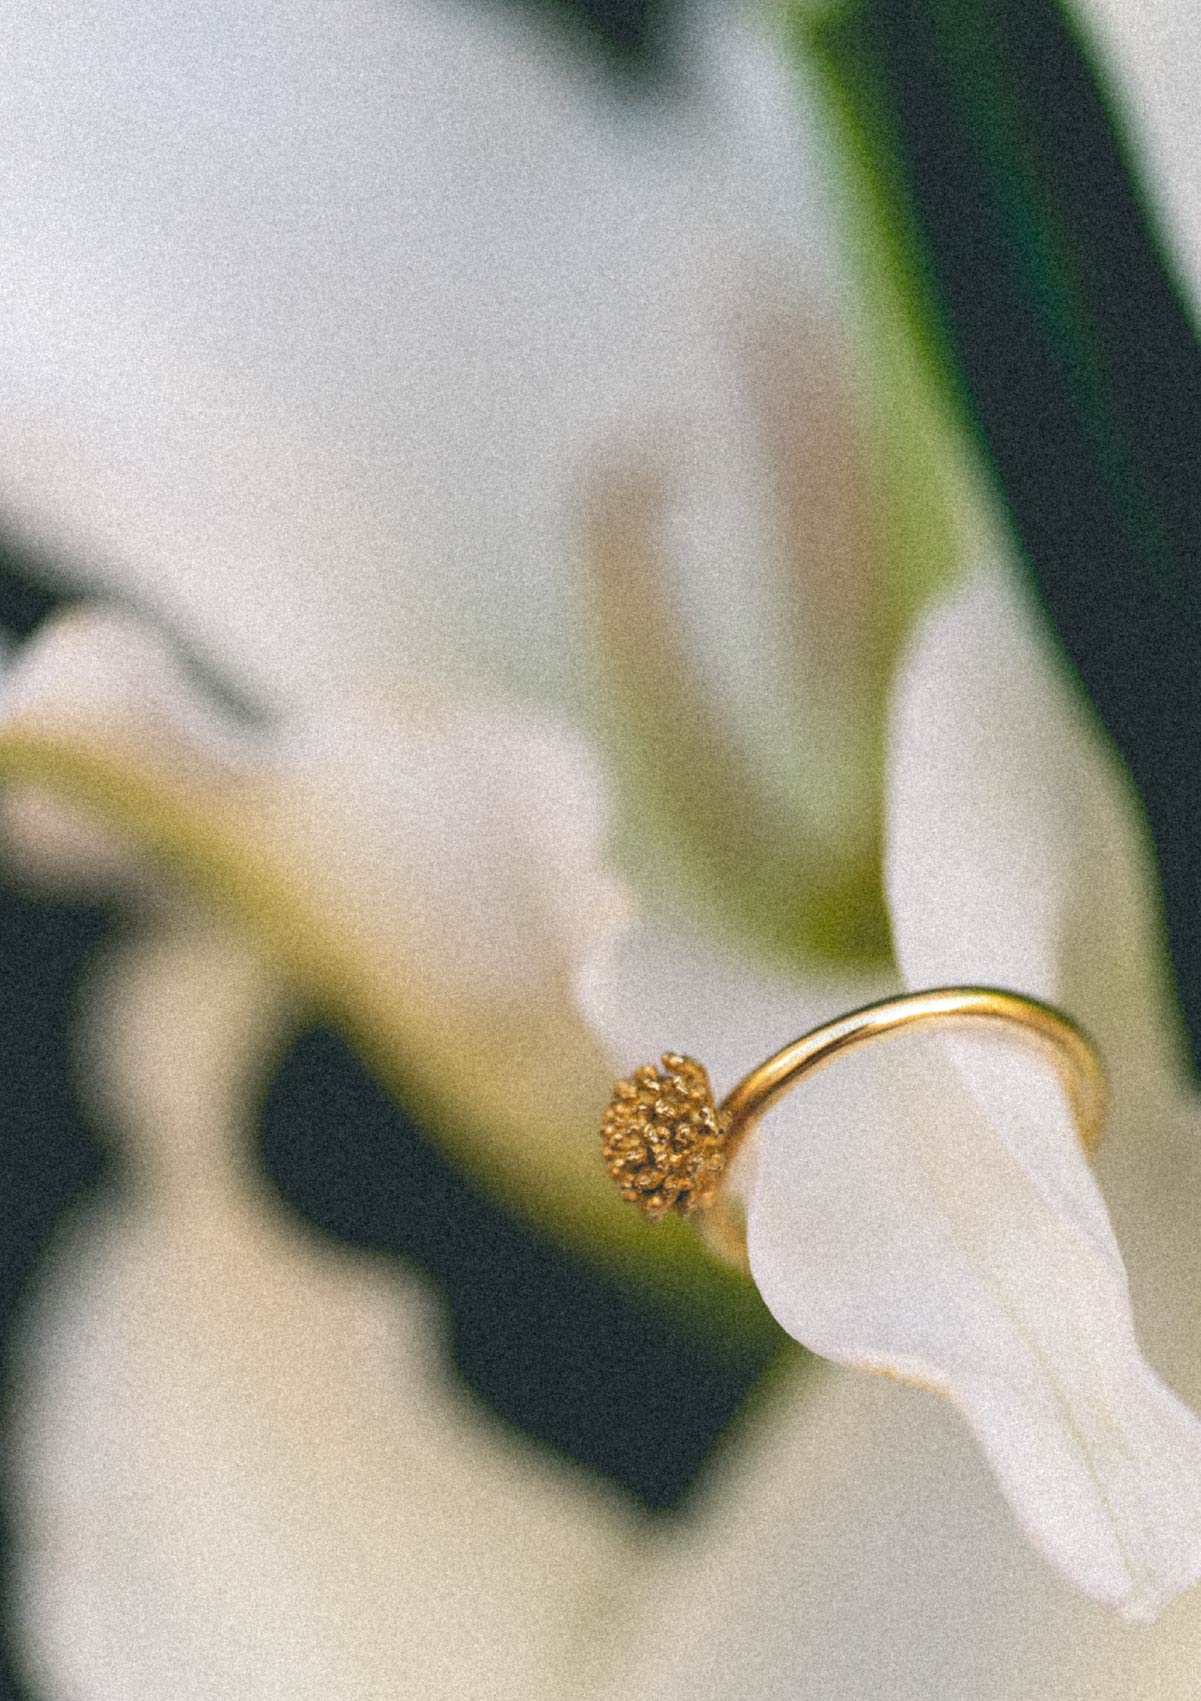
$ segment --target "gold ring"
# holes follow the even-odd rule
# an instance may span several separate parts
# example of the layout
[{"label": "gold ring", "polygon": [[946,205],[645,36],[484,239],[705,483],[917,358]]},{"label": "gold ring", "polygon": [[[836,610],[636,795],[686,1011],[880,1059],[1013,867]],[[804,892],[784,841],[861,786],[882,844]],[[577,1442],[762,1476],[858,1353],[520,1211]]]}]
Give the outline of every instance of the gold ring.
[{"label": "gold ring", "polygon": [[892,997],[851,1012],[804,1034],[753,1069],[716,1105],[704,1066],[680,1053],[663,1053],[660,1068],[648,1063],[618,1083],[602,1124],[603,1153],[609,1173],[625,1197],[656,1221],[672,1209],[695,1218],[710,1249],[745,1270],[746,1236],[743,1217],[719,1183],[739,1150],[762,1116],[799,1080],[840,1053],[886,1033],[920,1025],[961,1026],[985,1022],[1006,1026],[1037,1046],[1055,1064],[1068,1095],[1082,1145],[1090,1153],[1100,1137],[1107,1104],[1107,1083],[1098,1051],[1082,1030],[1063,1012],[1036,999],[1005,990],[977,987],[946,987]]}]

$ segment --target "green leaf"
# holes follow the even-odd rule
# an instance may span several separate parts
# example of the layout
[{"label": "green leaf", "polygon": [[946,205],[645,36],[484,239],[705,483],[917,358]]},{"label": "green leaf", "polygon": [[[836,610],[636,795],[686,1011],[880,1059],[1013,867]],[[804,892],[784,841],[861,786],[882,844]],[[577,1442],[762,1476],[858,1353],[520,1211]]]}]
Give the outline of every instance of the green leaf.
[{"label": "green leaf", "polygon": [[880,189],[876,214],[885,224],[898,268],[893,285],[907,309],[916,344],[937,367],[983,449],[1043,606],[1140,792],[1156,848],[1172,962],[1195,1058],[1201,1058],[1201,482],[1201,349],[1136,184],[1126,148],[1089,58],[1062,11],[1047,0],[899,0],[863,0],[797,25],[823,69],[852,154]]}]

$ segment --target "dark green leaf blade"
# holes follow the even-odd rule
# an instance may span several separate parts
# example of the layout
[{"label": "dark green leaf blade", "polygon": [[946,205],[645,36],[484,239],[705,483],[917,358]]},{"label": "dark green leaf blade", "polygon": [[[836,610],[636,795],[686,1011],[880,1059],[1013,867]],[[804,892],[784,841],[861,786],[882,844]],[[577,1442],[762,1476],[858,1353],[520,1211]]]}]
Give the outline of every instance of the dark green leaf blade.
[{"label": "dark green leaf blade", "polygon": [[1201,348],[1138,190],[1127,153],[1088,57],[1064,15],[1050,0],[1011,0],[1002,8],[977,0],[876,0],[840,8],[815,30],[814,42],[873,174],[887,191],[926,335],[983,445],[1044,607],[1142,797],[1157,854],[1170,952],[1194,1059],[1201,1059],[1201,400]]}]

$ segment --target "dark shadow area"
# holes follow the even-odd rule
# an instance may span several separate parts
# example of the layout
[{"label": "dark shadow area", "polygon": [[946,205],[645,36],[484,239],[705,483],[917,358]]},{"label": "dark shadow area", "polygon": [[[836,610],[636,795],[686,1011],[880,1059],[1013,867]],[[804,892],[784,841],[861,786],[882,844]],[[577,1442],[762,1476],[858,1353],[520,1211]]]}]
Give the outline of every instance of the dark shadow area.
[{"label": "dark shadow area", "polygon": [[298,1039],[275,1077],[262,1118],[262,1159],[272,1183],[305,1220],[346,1244],[409,1259],[431,1274],[447,1298],[456,1367],[471,1390],[517,1428],[606,1477],[650,1509],[675,1508],[765,1363],[731,1364],[648,1305],[641,1306],[601,1274],[554,1248],[467,1181],[363,1068],[336,1033],[312,1028]]},{"label": "dark shadow area", "polygon": [[[107,917],[97,909],[44,904],[22,898],[0,887],[0,1051],[4,1092],[0,1092],[0,1406],[0,1421],[6,1431],[14,1393],[13,1352],[24,1300],[66,1214],[96,1186],[106,1169],[103,1152],[85,1123],[71,1087],[68,1053],[71,1009],[80,975],[106,930]],[[0,1503],[0,1613],[6,1632],[0,1648],[0,1698],[25,1697],[14,1670],[7,1623],[9,1608],[10,1518],[7,1493]]]},{"label": "dark shadow area", "polygon": [[568,30],[586,51],[602,55],[616,72],[638,77],[652,77],[663,73],[667,67],[673,35],[672,27],[679,8],[676,0],[500,0],[503,5],[519,8],[531,16],[543,18]]},{"label": "dark shadow area", "polygon": [[28,637],[54,609],[64,606],[73,599],[50,587],[53,581],[49,572],[36,555],[0,530],[0,637],[10,643]]}]

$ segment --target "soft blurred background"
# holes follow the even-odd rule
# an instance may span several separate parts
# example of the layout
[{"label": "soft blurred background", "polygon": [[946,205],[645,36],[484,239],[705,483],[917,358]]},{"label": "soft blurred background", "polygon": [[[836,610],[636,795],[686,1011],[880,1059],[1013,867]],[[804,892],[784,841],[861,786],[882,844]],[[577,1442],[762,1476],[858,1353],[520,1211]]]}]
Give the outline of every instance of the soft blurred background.
[{"label": "soft blurred background", "polygon": [[[686,1323],[595,1264],[570,1255],[462,1173],[406,1106],[378,1084],[336,1030],[309,1026],[289,1047],[262,1109],[255,1161],[304,1232],[414,1263],[434,1279],[450,1311],[449,1348],[465,1389],[518,1430],[612,1484],[633,1504],[667,1515],[680,1506],[699,1466],[780,1342],[767,1324],[748,1342]],[[117,909],[97,903],[41,899],[9,879],[3,889],[0,1019],[4,1046],[2,1300],[6,1341],[25,1316],[26,1303],[65,1220],[96,1190],[122,1187],[122,1163],[96,1133],[80,1103],[72,1029],[81,981],[90,962],[126,923]],[[510,8],[533,53],[563,64],[581,99],[610,105],[614,124],[639,123],[649,109],[685,99],[690,70],[677,11],[656,0],[534,0]],[[0,557],[0,623],[11,642],[29,638],[102,564],[38,548],[10,521]],[[13,1651],[12,1576],[5,1570],[3,1694],[38,1699],[18,1674],[28,1663]],[[44,76],[55,78],[55,32],[76,27],[65,17],[44,25]],[[505,420],[505,398],[465,395],[457,405]],[[22,87],[6,88],[20,152]],[[134,53],[139,40],[138,9],[123,11]],[[12,1401],[11,1356],[5,1354],[5,1400]],[[144,77],[156,75],[149,42]],[[534,640],[551,652],[552,631]]]},{"label": "soft blurred background", "polygon": [[[460,84],[436,55],[445,83],[410,124],[429,153],[428,196],[445,193],[439,148],[468,150],[455,169],[488,184],[489,159],[464,112],[496,91],[471,91],[471,48],[497,28],[513,55],[546,64],[535,98],[516,98],[493,145],[538,155],[522,125],[545,122],[555,99],[588,105],[548,178],[561,190],[577,170],[584,208],[603,205],[604,161],[586,157],[588,138],[671,178],[674,139],[696,145],[698,228],[689,234],[687,186],[663,193],[679,219],[659,248],[628,229],[618,191],[580,289],[581,253],[556,254],[553,219],[535,231],[548,277],[562,266],[575,316],[548,288],[545,322],[515,310],[511,359],[474,364],[437,346],[436,319],[424,320],[433,396],[441,369],[454,386],[466,461],[455,469],[464,514],[504,522],[500,470],[474,460],[491,433],[520,435],[531,364],[554,374],[560,339],[585,353],[562,361],[566,385],[662,334],[654,298],[670,313],[674,243],[682,268],[711,266],[779,486],[768,545],[783,560],[804,545],[826,576],[779,573],[766,591],[733,565],[723,579],[723,540],[738,531],[739,507],[699,501],[683,521],[710,539],[677,565],[676,598],[694,589],[701,638],[726,619],[740,632],[722,686],[744,722],[778,744],[776,717],[788,717],[754,679],[788,676],[789,598],[807,644],[836,651],[835,679],[817,682],[817,732],[795,733],[821,777],[800,802],[773,776],[784,848],[765,837],[748,876],[741,839],[721,822],[691,850],[690,880],[727,926],[761,932],[767,954],[861,967],[887,950],[879,895],[879,714],[908,621],[957,567],[953,536],[1004,535],[1137,784],[1157,849],[1175,983],[1195,1051],[1201,1049],[1201,367],[1192,323],[1201,281],[1192,40],[1184,8],[1090,3],[1070,13],[1024,0],[1002,8],[949,3],[774,6],[756,24],[741,80],[711,87],[714,53],[739,40],[741,9],[719,20],[672,0],[439,0],[446,14],[467,14]],[[781,1351],[784,1339],[751,1295],[719,1282],[683,1303],[674,1285],[574,1236],[550,1232],[543,1199],[489,1188],[444,1128],[426,1128],[416,1085],[411,1098],[382,1082],[334,1025],[307,1025],[288,1045],[261,1107],[253,1162],[302,1235],[395,1259],[429,1273],[449,1311],[449,1347],[463,1392],[623,1503],[667,1521],[687,1509],[703,1466]],[[7,1342],[55,1255],[56,1236],[88,1200],[123,1187],[123,1157],[105,1140],[79,1091],[77,1005],[89,962],[131,923],[124,909],[7,880],[0,892],[0,1291]],[[98,474],[102,514],[73,528],[65,497],[51,522],[36,512],[44,450],[23,347],[34,332],[27,306],[13,317],[14,417],[0,454],[0,627],[15,646],[89,586],[110,579],[127,518]],[[559,589],[495,606],[457,581],[454,552],[478,534],[447,523],[396,643],[459,678],[473,673],[575,708],[595,699],[566,647]],[[590,593],[598,630],[618,626],[646,592],[620,521],[647,496],[674,392],[666,381],[634,434],[597,429],[593,486],[579,472],[579,512],[606,539]],[[319,669],[322,622],[371,632],[373,579],[332,592],[308,622],[274,624],[267,595],[227,652],[261,647],[282,702]],[[19,169],[24,128],[55,122],[55,33],[96,26],[67,12],[32,10],[21,76],[5,78],[5,124]],[[153,607],[206,660],[205,598],[236,600],[217,563],[192,603],[173,589],[158,596],[138,528],[153,525],[161,490],[129,521],[132,559],[122,592]],[[10,250],[12,274],[69,264],[76,218],[61,184],[24,183],[26,223]],[[604,719],[613,749],[693,724],[670,694],[642,709],[645,721],[623,726],[620,642],[612,650]],[[3,1694],[60,1701],[29,1684],[7,1560]],[[427,396],[408,423],[417,462],[454,456],[458,426],[433,418]],[[360,265],[337,226],[371,214],[331,205],[318,210],[320,267]],[[718,251],[745,209],[749,250],[738,258],[763,287],[753,319]],[[151,88],[164,65],[136,6],[97,8],[122,17],[128,49]],[[456,241],[422,261],[436,287],[444,266],[449,340],[457,295],[472,300]],[[272,243],[271,210],[234,237],[229,272],[212,274],[233,313],[256,305],[238,298],[237,241]],[[748,606],[784,611],[780,653],[747,659],[758,639]],[[458,514],[449,475],[422,470],[422,517]],[[498,583],[524,545],[520,500],[496,546]],[[281,419],[307,353],[272,343],[257,346],[293,376],[281,381]],[[738,138],[728,184],[717,183],[723,100]],[[563,408],[563,456],[576,455],[590,403]],[[295,279],[353,308],[357,285],[344,276]],[[338,354],[315,360],[308,443]],[[462,651],[452,621],[424,623],[440,596],[463,613]],[[346,549],[362,550],[395,504],[381,502]],[[80,346],[103,345],[110,328],[88,323],[81,286]],[[661,217],[654,194],[629,199],[629,219]],[[380,385],[399,381],[396,351],[381,347]],[[136,466],[137,434],[101,447]],[[822,372],[831,301],[845,314]],[[526,623],[520,663],[497,632]],[[679,800],[647,831],[670,843]],[[171,171],[148,168],[152,193],[171,197]],[[347,434],[346,395],[331,406],[330,433]],[[4,1357],[5,1419],[11,1418],[18,1382]],[[58,349],[64,397],[78,351]],[[741,201],[762,158],[761,205]],[[638,820],[622,816],[636,868]],[[47,454],[44,483],[71,474]],[[597,417],[615,410],[595,376]],[[816,393],[834,424],[816,433]],[[297,486],[321,479],[297,456]],[[793,89],[796,133],[780,128]],[[112,330],[115,344],[138,331],[133,320]]]}]

